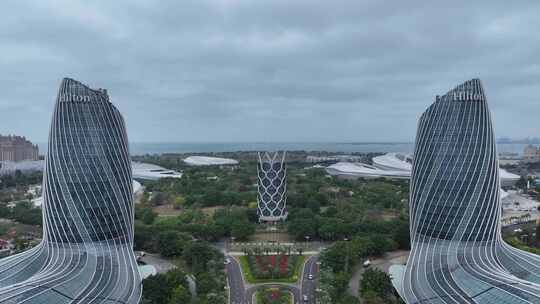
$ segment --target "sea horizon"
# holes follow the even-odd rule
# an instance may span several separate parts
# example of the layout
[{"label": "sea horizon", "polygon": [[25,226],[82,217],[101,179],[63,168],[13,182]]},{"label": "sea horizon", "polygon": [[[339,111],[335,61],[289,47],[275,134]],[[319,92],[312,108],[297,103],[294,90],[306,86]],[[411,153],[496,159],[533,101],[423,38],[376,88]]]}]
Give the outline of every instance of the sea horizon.
[{"label": "sea horizon", "polygon": [[[217,153],[255,151],[295,151],[318,152],[341,153],[388,153],[392,152],[401,153],[413,153],[414,149],[414,142],[373,142],[368,142],[134,142],[130,143],[130,154],[134,156],[150,154],[184,153],[192,153],[196,154],[207,153]],[[524,147],[528,145],[527,143],[497,143],[498,153],[516,153],[522,156]],[[42,142],[37,144],[40,150],[40,154],[45,154],[47,144]]]}]

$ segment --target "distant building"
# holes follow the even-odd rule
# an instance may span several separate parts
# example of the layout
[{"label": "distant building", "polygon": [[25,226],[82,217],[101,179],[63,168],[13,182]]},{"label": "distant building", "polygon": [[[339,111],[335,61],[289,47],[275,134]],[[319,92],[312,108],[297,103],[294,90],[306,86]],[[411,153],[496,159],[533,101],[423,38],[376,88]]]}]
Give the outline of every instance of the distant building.
[{"label": "distant building", "polygon": [[0,161],[11,161],[15,162],[29,160],[39,160],[39,151],[38,146],[33,144],[28,140],[24,137],[18,136],[4,136],[0,135]]},{"label": "distant building", "polygon": [[190,156],[183,160],[187,165],[194,166],[215,166],[234,165],[238,165],[239,161],[232,159],[215,157],[201,156]]},{"label": "distant building", "polygon": [[134,180],[158,180],[162,178],[181,178],[183,174],[179,172],[172,170],[166,169],[160,166],[153,164],[136,162],[132,162],[132,172]]},{"label": "distant building", "polygon": [[524,162],[540,162],[540,147],[535,146],[531,145],[529,145],[524,148],[523,159]]},{"label": "distant building", "polygon": [[364,178],[368,179],[373,178],[404,179],[410,179],[411,173],[410,171],[400,170],[395,169],[391,170],[381,169],[374,166],[362,163],[340,162],[327,167],[326,168],[326,172],[331,175],[339,178],[346,179],[353,179]]},{"label": "distant building", "polygon": [[362,161],[363,158],[361,156],[347,155],[316,156],[311,155],[306,157],[306,161],[310,163],[331,162],[358,162]]},{"label": "distant building", "polygon": [[[399,179],[404,173],[402,172],[407,172],[409,178],[411,175],[414,157],[412,154],[390,153],[386,154],[381,156],[375,157],[372,159],[374,167],[381,170],[387,174],[378,174],[384,177],[396,177],[396,171]],[[512,187],[516,184],[520,177],[520,176],[509,172],[504,169],[500,168],[499,170],[499,174],[501,181],[501,187],[506,188]]]},{"label": "distant building", "polygon": [[413,159],[413,154],[393,153],[388,153],[383,155],[375,157],[372,160],[374,166],[382,170],[408,171],[411,171],[412,167]]},{"label": "distant building", "polygon": [[258,210],[259,220],[262,221],[272,222],[286,219],[288,214],[286,208],[287,192],[287,182],[285,158],[286,152],[280,153],[279,152],[271,153],[266,152],[257,154],[259,159],[258,168]]},{"label": "distant building", "polygon": [[522,162],[522,158],[519,153],[511,152],[500,152],[499,155],[499,164],[502,166],[506,166],[508,165],[513,166],[518,165],[521,160]]},{"label": "distant building", "polygon": [[[386,154],[372,158],[373,165],[357,162],[358,163],[340,162],[327,167],[326,168],[326,172],[331,175],[346,179],[371,178],[404,179],[410,179],[411,175],[413,159],[413,154],[389,153]],[[514,186],[520,178],[520,176],[509,172],[501,168],[499,170],[499,174],[501,181],[501,187],[505,188],[509,188]]]},{"label": "distant building", "polygon": [[519,155],[519,153],[511,152],[500,152],[499,155],[499,160],[519,160],[521,159]]}]

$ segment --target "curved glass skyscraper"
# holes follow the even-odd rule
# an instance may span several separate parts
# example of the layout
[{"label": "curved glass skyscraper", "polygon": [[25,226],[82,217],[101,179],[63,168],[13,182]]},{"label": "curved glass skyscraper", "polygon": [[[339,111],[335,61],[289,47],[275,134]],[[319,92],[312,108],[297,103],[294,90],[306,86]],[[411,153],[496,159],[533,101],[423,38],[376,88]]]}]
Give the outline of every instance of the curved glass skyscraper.
[{"label": "curved glass skyscraper", "polygon": [[398,290],[407,303],[540,303],[540,257],[511,247],[502,240],[500,224],[501,208],[499,188],[500,184],[496,146],[491,117],[482,85],[479,79],[473,79],[462,84],[437,99],[422,115],[419,122],[412,173],[410,198],[411,230],[411,252],[406,268],[397,281]]},{"label": "curved glass skyscraper", "polygon": [[257,154],[259,159],[258,166],[258,212],[260,221],[274,221],[285,220],[287,217],[286,203],[287,197],[287,186],[286,165],[285,160],[286,152],[280,153],[279,152],[271,153],[266,152]]},{"label": "curved glass skyscraper", "polygon": [[44,201],[43,205],[44,235],[40,245],[26,252],[0,260],[0,303],[138,303],[141,295],[141,282],[133,250],[133,208],[131,167],[126,130],[122,116],[110,101],[106,90],[94,90],[72,79],[64,79],[60,87],[51,125],[44,178]]}]

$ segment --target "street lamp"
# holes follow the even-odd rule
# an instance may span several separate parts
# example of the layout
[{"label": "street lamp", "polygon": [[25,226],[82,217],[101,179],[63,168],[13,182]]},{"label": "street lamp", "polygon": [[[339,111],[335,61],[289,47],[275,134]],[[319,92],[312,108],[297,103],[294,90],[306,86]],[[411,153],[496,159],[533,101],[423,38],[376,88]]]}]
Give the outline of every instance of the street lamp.
[{"label": "street lamp", "polygon": [[344,240],[346,243],[346,253],[345,268],[345,273],[348,273],[349,263],[349,254],[350,256],[349,249],[349,239],[346,237],[345,236]]},{"label": "street lamp", "polygon": [[233,251],[233,246],[235,239],[235,237],[231,236],[231,242],[229,248],[230,246],[229,251]]}]

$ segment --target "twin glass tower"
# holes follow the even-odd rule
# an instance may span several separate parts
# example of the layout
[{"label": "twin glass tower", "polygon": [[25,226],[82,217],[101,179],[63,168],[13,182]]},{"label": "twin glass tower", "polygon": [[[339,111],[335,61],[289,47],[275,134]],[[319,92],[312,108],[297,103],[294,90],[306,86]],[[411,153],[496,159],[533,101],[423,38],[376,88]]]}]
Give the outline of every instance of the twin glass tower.
[{"label": "twin glass tower", "polygon": [[72,79],[65,78],[62,82],[59,90],[49,135],[49,143],[43,184],[44,188],[44,200],[43,207],[44,231],[43,240],[40,245],[26,252],[0,260],[0,303],[26,304],[49,303],[100,303],[104,304],[121,303],[130,304],[139,302],[141,295],[141,281],[133,249],[133,224],[134,220],[131,164],[126,131],[122,116],[109,100],[106,90],[94,90]]},{"label": "twin glass tower", "polygon": [[[60,87],[51,125],[44,178],[44,237],[40,245],[26,252],[0,260],[0,302],[13,304],[64,303],[138,303],[141,296],[141,281],[133,251],[133,220],[132,176],[126,131],[122,116],[111,103],[105,90],[94,90],[72,79],[64,79]],[[502,240],[500,228],[501,206],[499,189],[500,185],[496,147],[491,117],[481,82],[473,78],[440,97],[424,112],[419,121],[411,183],[410,206],[412,250],[407,265],[394,280],[398,291],[407,303],[540,303],[540,257],[513,248]],[[258,210],[261,221],[275,221],[286,219],[286,177],[285,154],[259,154],[258,176],[259,180]]]},{"label": "twin glass tower", "polygon": [[473,79],[462,84],[440,97],[423,113],[419,121],[412,172],[410,198],[410,208],[411,252],[406,268],[398,272],[401,276],[393,278],[398,291],[407,303],[540,303],[540,256],[514,249],[502,240],[500,223],[502,207],[500,200],[500,184],[496,146],[491,117],[482,85],[479,79]]}]

